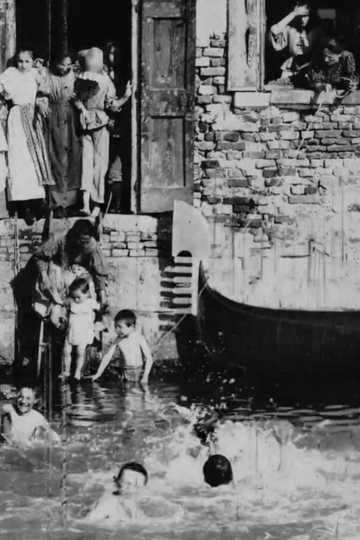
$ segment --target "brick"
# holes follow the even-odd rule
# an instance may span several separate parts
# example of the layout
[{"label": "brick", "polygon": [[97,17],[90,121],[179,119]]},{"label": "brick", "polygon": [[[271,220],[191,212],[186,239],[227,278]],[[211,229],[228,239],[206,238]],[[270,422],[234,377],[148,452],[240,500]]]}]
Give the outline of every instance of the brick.
[{"label": "brick", "polygon": [[260,141],[264,142],[273,141],[274,141],[275,137],[275,134],[273,133],[263,132],[265,133],[260,133]]},{"label": "brick", "polygon": [[112,252],[112,256],[115,257],[127,257],[129,254],[129,250],[127,249],[113,249]]},{"label": "brick", "polygon": [[265,153],[265,158],[274,160],[275,159],[279,159],[283,157],[284,153],[284,151],[282,150],[270,150]]},{"label": "brick", "polygon": [[[223,140],[227,141],[234,142],[238,141],[240,137],[240,134],[237,132],[227,132],[223,134]],[[244,150],[245,148],[245,143],[243,143],[244,145]]]},{"label": "brick", "polygon": [[336,152],[340,151],[342,152],[347,151],[351,152],[353,149],[354,148],[350,145],[341,145],[335,144],[327,147],[327,150],[330,152]]},{"label": "brick", "polygon": [[341,137],[343,131],[334,129],[333,130],[329,129],[323,129],[321,130],[315,130],[315,136],[321,138],[334,138]]},{"label": "brick", "polygon": [[213,102],[213,97],[209,95],[203,95],[205,96],[201,96],[197,97],[197,100],[196,100],[199,105],[207,105]]},{"label": "brick", "polygon": [[130,249],[129,254],[130,257],[143,257],[145,254],[145,250],[144,250],[140,248],[138,249]]},{"label": "brick", "polygon": [[274,167],[276,166],[276,162],[273,160],[264,159],[261,159],[257,160],[255,165],[257,169],[268,167]]},{"label": "brick", "polygon": [[314,169],[310,168],[301,168],[300,170],[299,168],[299,173],[298,173],[301,178],[312,177],[313,177],[314,173]]},{"label": "brick", "polygon": [[354,129],[352,130],[344,130],[343,132],[343,136],[346,137],[360,137],[360,129]]},{"label": "brick", "polygon": [[291,140],[295,140],[299,138],[299,132],[293,131],[280,131],[279,134],[281,139],[289,141]]},{"label": "brick", "polygon": [[204,142],[200,142],[197,144],[197,148],[202,151],[207,151],[211,150],[215,148],[215,143],[210,141],[202,141]]},{"label": "brick", "polygon": [[314,135],[314,131],[303,131],[301,134],[301,138],[305,140],[308,139],[313,139]]},{"label": "brick", "polygon": [[231,104],[232,102],[232,96],[224,95],[214,95],[213,98],[213,102],[216,103]]},{"label": "brick", "polygon": [[265,151],[245,151],[243,155],[244,155],[244,158],[250,158],[256,160],[266,159],[265,158],[266,154]]},{"label": "brick", "polygon": [[216,94],[216,90],[217,91],[215,87],[211,85],[201,85],[198,90],[198,93],[201,95],[211,95]]},{"label": "brick", "polygon": [[282,149],[284,150],[289,148],[290,146],[290,142],[287,140],[283,140],[279,141],[278,140],[274,141],[270,141],[267,143],[267,147],[271,150],[278,149]]},{"label": "brick", "polygon": [[269,178],[265,180],[265,187],[279,187],[283,185],[284,183],[283,179],[279,177],[272,177],[274,178]]},{"label": "brick", "polygon": [[263,170],[263,174],[264,178],[272,178],[278,176],[279,172],[277,168],[273,168],[271,169],[265,169]]},{"label": "brick", "polygon": [[210,63],[210,58],[205,57],[201,57],[196,59],[196,64],[195,62],[196,67],[209,67]]},{"label": "brick", "polygon": [[222,47],[209,47],[204,49],[203,54],[204,56],[213,57],[222,57],[224,54],[224,48]]},{"label": "brick", "polygon": [[244,188],[249,187],[249,180],[244,178],[245,179],[243,179],[232,178],[227,180],[227,184],[229,188]]},{"label": "brick", "polygon": [[294,111],[295,112],[285,112],[281,114],[282,121],[288,123],[298,121],[300,116],[299,113]]},{"label": "brick", "polygon": [[202,68],[200,69],[201,75],[201,76],[210,77],[221,76],[225,76],[226,72],[226,68],[221,66],[219,67],[214,67]]},{"label": "brick", "polygon": [[296,174],[296,168],[294,167],[284,167],[280,166],[279,168],[279,172],[280,176],[295,176]]},{"label": "brick", "polygon": [[315,195],[296,195],[292,196],[289,196],[288,199],[289,204],[320,204],[320,200],[319,196]]},{"label": "brick", "polygon": [[210,66],[213,67],[225,66],[226,65],[226,61],[225,58],[214,58],[210,59]]},{"label": "brick", "polygon": [[145,255],[149,257],[158,257],[159,255],[159,250],[157,249],[145,249]]},{"label": "brick", "polygon": [[225,83],[225,76],[217,76],[213,78],[213,84],[218,85],[224,85]]}]

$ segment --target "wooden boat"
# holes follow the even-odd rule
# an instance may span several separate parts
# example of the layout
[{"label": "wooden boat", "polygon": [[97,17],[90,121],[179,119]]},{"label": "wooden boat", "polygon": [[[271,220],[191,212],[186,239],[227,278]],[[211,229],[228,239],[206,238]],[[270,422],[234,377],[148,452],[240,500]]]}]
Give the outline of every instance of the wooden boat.
[{"label": "wooden boat", "polygon": [[214,359],[230,367],[242,367],[249,373],[274,376],[301,373],[311,376],[317,374],[325,377],[334,373],[353,374],[360,372],[360,310],[325,310],[275,309],[250,305],[238,302],[228,298],[210,286],[200,264],[200,273],[198,319],[201,338]]}]

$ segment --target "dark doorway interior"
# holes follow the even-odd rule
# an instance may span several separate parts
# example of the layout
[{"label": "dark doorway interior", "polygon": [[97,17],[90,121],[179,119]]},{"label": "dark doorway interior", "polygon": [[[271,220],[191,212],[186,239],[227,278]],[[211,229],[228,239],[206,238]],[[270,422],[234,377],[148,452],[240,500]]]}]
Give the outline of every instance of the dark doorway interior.
[{"label": "dark doorway interior", "polygon": [[[51,60],[63,52],[70,53],[74,58],[79,50],[86,49],[93,46],[99,47],[104,50],[106,63],[106,52],[108,44],[112,43],[116,44],[117,50],[116,59],[115,80],[118,96],[122,95],[127,81],[131,78],[131,37],[132,33],[131,22],[131,0],[108,0],[102,4],[95,0],[17,0],[17,42],[18,48],[28,48],[34,51],[35,57],[41,57],[45,59],[51,64]],[[129,101],[116,120],[116,137],[112,137],[111,154],[119,153],[121,158],[123,184],[121,190],[117,189],[114,197],[121,197],[121,204],[117,206],[117,211],[125,212],[130,209],[131,151],[131,106]]]}]

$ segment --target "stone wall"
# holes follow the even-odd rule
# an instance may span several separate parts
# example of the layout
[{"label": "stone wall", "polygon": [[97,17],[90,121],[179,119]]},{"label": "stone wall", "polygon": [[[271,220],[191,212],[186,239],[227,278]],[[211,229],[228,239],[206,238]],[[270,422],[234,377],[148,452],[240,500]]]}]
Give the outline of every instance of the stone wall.
[{"label": "stone wall", "polygon": [[[311,240],[317,241],[334,256],[358,262],[360,257],[360,105],[329,105],[238,106],[242,101],[240,92],[235,94],[226,92],[226,33],[211,35],[206,46],[197,47],[196,76],[197,80],[195,184],[194,204],[206,216],[213,231],[213,257],[225,259],[244,255],[239,233],[246,231],[250,245],[247,253],[257,257],[260,250],[269,253],[277,239],[280,252],[298,256],[306,254]],[[258,274],[258,267],[253,273]]]},{"label": "stone wall", "polygon": [[[171,240],[171,222],[169,218],[159,219],[146,216],[132,216],[110,215],[105,218],[100,236],[100,243],[109,274],[108,287],[108,295],[112,316],[121,308],[134,309],[138,315],[139,325],[153,348],[155,359],[160,360],[177,359],[177,349],[174,334],[170,331],[181,315],[181,309],[172,306],[171,293],[172,287],[170,246]],[[22,220],[17,221],[17,233],[15,220],[9,219],[0,221],[0,345],[0,363],[12,363],[14,354],[15,310],[11,283],[18,270],[25,265],[36,248],[41,243],[44,226],[44,220],[28,228]],[[75,220],[67,220],[54,220],[51,229],[54,235],[65,234]],[[110,324],[110,332],[104,335],[105,343],[113,338],[113,329]]]}]

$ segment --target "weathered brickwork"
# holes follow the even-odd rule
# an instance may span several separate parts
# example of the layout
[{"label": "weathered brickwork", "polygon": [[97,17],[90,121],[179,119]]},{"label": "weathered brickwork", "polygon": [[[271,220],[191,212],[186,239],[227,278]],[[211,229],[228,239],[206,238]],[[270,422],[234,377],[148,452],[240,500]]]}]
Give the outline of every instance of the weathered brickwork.
[{"label": "weathered brickwork", "polygon": [[338,216],[343,215],[342,227],[346,229],[350,250],[360,241],[359,217],[360,151],[360,106],[335,105],[329,106],[317,106],[310,109],[268,106],[264,108],[234,108],[234,95],[226,92],[226,35],[212,35],[207,47],[197,48],[196,75],[197,87],[196,126],[196,162],[194,203],[209,220],[237,230],[247,228],[256,241],[266,242],[276,236],[291,242],[294,249],[312,235],[320,234],[317,225],[321,221],[325,237],[330,228],[335,232],[340,228]]}]

